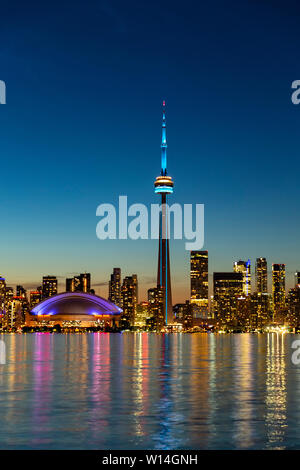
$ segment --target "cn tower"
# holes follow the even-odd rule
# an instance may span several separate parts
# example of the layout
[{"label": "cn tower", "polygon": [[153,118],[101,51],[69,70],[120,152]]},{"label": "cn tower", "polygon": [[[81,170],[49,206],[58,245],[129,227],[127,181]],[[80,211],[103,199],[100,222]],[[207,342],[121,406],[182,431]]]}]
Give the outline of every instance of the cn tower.
[{"label": "cn tower", "polygon": [[159,239],[158,262],[157,283],[157,287],[161,289],[163,294],[163,299],[165,322],[167,325],[173,322],[172,299],[169,248],[169,237],[167,195],[173,193],[173,188],[174,184],[171,176],[167,176],[167,152],[166,129],[165,102],[163,100],[162,138],[161,147],[161,172],[154,182],[155,189],[155,193],[161,195],[161,207],[159,225]]}]

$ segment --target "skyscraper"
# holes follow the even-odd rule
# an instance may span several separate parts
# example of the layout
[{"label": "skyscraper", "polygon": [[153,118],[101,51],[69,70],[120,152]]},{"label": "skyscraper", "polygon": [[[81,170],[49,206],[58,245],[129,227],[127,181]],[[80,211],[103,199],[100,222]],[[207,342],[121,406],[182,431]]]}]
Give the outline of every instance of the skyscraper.
[{"label": "skyscraper", "polygon": [[138,290],[137,275],[133,274],[132,276],[126,276],[123,281],[122,286],[122,299],[123,311],[122,320],[128,322],[132,327],[134,324],[137,304],[138,302]]},{"label": "skyscraper", "polygon": [[76,276],[72,278],[67,278],[66,281],[66,292],[83,292],[87,293],[90,292],[91,277],[90,273],[83,273]]},{"label": "skyscraper", "polygon": [[45,299],[57,294],[57,278],[58,277],[49,275],[43,277],[42,290],[42,295],[43,299]]},{"label": "skyscraper", "polygon": [[286,298],[286,303],[288,307],[288,318],[290,326],[296,327],[298,331],[299,330],[300,324],[300,283],[299,282],[294,288],[290,289]]},{"label": "skyscraper", "polygon": [[256,261],[256,291],[259,293],[266,293],[268,292],[267,279],[267,263],[266,258],[257,258]]},{"label": "skyscraper", "polygon": [[300,271],[297,271],[295,274],[295,287],[300,287]]},{"label": "skyscraper", "polygon": [[0,278],[0,314],[3,311],[4,307],[5,300],[6,294],[6,283],[5,278],[1,277]]},{"label": "skyscraper", "polygon": [[4,278],[0,276],[0,325],[1,327],[4,319],[5,310],[6,292],[6,283],[5,278]]},{"label": "skyscraper", "polygon": [[21,302],[19,297],[13,296],[7,302],[5,314],[3,321],[3,326],[9,330],[15,328],[19,328],[24,322],[24,318],[22,306],[22,302]]},{"label": "skyscraper", "polygon": [[[190,256],[190,270],[191,292],[191,301],[192,307],[196,306],[199,313],[193,316],[205,318],[208,316],[208,251],[191,251]],[[195,314],[195,309],[193,309],[193,310]]]},{"label": "skyscraper", "polygon": [[249,261],[245,261],[239,260],[238,262],[234,262],[234,272],[243,274],[243,292],[245,296],[247,296],[252,293],[251,292],[251,263],[249,259],[247,260]]},{"label": "skyscraper", "polygon": [[40,290],[35,290],[37,291],[30,291],[30,308],[33,309],[42,299],[42,294]]},{"label": "skyscraper", "polygon": [[16,288],[16,296],[19,297],[26,298],[27,294],[26,289],[21,285],[17,285]]},{"label": "skyscraper", "polygon": [[18,301],[21,303],[22,317],[24,321],[26,313],[28,310],[29,306],[27,296],[27,292],[25,288],[21,285],[17,285],[16,288],[16,296],[14,296],[14,300]]},{"label": "skyscraper", "polygon": [[272,264],[272,287],[273,301],[274,309],[275,313],[279,312],[283,308],[285,307],[285,264]]},{"label": "skyscraper", "polygon": [[182,323],[183,327],[185,330],[189,329],[193,327],[193,307],[189,300],[186,300],[185,304],[184,305]]},{"label": "skyscraper", "polygon": [[215,318],[224,326],[232,324],[237,318],[237,312],[238,298],[242,296],[243,292],[244,280],[243,272],[216,272],[213,274],[214,292],[214,304]]},{"label": "skyscraper", "polygon": [[13,299],[14,295],[14,291],[13,287],[7,286],[5,288],[5,298],[6,302],[10,302]]},{"label": "skyscraper", "polygon": [[173,321],[172,300],[171,282],[170,269],[169,244],[168,210],[167,203],[167,194],[172,194],[174,184],[171,176],[167,176],[167,150],[166,131],[165,100],[163,103],[162,139],[161,146],[161,174],[156,179],[154,184],[155,188],[155,193],[161,195],[161,208],[159,224],[159,240],[158,263],[157,287],[163,291],[163,301],[165,321],[166,325]]},{"label": "skyscraper", "polygon": [[121,284],[121,269],[119,268],[114,268],[110,278],[109,285],[109,300],[119,307],[122,307],[122,303]]},{"label": "skyscraper", "polygon": [[261,329],[267,324],[268,324],[272,317],[271,312],[272,314],[272,306],[271,295],[265,292],[256,292],[251,295],[251,327]]}]

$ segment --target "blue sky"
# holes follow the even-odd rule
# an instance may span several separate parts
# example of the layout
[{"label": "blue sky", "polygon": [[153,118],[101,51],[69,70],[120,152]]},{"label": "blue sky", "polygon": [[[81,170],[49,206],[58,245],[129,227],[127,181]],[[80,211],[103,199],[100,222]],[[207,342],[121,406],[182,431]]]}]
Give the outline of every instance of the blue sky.
[{"label": "blue sky", "polygon": [[[299,7],[296,2],[253,1],[216,1],[213,5],[195,2],[118,2],[92,2],[11,2],[1,7],[0,60],[0,79],[6,81],[8,104],[0,106],[1,198],[0,210],[1,232],[0,273],[6,277],[9,284],[21,283],[30,288],[40,284],[41,276],[48,273],[59,275],[63,287],[64,278],[72,273],[90,271],[98,294],[107,295],[106,282],[114,266],[120,266],[125,274],[137,273],[140,280],[140,299],[145,298],[145,290],[155,283],[157,249],[155,241],[99,241],[96,237],[96,207],[103,202],[116,203],[119,195],[127,194],[129,204],[136,202],[147,204],[157,202],[152,184],[159,171],[160,159],[161,103],[164,98],[167,104],[168,168],[176,183],[172,202],[205,204],[205,248],[209,251],[209,272],[232,269],[233,260],[266,256],[269,263],[282,262],[287,265],[289,287],[293,282],[292,273],[300,268],[298,203],[300,106],[291,104],[291,82],[300,78],[299,51]],[[189,296],[189,260],[183,242],[172,242],[171,247],[174,301],[182,301]]]}]

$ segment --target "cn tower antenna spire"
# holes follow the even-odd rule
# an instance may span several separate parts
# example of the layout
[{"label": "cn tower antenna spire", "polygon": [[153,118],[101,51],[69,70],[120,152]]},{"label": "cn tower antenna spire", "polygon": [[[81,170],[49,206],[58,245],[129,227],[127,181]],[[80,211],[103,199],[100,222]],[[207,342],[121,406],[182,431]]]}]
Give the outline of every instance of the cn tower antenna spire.
[{"label": "cn tower antenna spire", "polygon": [[163,101],[163,110],[162,129],[162,133],[161,152],[161,175],[163,176],[167,175],[167,150],[166,131],[166,118],[165,114],[166,108],[165,101]]}]

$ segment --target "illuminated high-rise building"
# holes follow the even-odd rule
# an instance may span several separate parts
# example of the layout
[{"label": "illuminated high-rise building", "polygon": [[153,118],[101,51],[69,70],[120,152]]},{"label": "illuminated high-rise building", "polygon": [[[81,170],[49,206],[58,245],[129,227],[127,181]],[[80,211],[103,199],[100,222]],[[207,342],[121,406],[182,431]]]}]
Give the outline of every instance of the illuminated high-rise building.
[{"label": "illuminated high-rise building", "polygon": [[6,290],[6,283],[5,278],[4,278],[0,276],[0,325],[2,325],[3,320],[5,312],[5,308]]},{"label": "illuminated high-rise building", "polygon": [[247,260],[249,261],[244,261],[240,260],[236,262],[234,262],[233,268],[235,273],[242,273],[243,277],[243,293],[246,297],[247,296],[252,293],[251,292],[251,263],[249,259]]},{"label": "illuminated high-rise building", "polygon": [[24,324],[25,318],[23,309],[23,305],[22,301],[24,300],[22,297],[10,295],[7,299],[6,302],[5,312],[3,316],[2,325],[6,330],[11,330],[19,328]]},{"label": "illuminated high-rise building", "polygon": [[6,283],[5,278],[1,277],[0,278],[0,311],[2,311],[4,307],[5,298],[6,294]]},{"label": "illuminated high-rise building", "polygon": [[6,285],[5,292],[5,296],[6,302],[8,302],[12,300],[14,296],[14,291],[13,287],[7,286]]},{"label": "illuminated high-rise building", "polygon": [[17,285],[16,288],[16,296],[18,297],[22,297],[20,298],[26,299],[27,293],[25,288],[21,285]]},{"label": "illuminated high-rise building", "polygon": [[251,300],[252,296],[250,295],[247,296],[243,293],[242,295],[237,297],[236,302],[236,312],[232,318],[232,325],[239,331],[243,330],[244,329],[248,330],[251,326]]},{"label": "illuminated high-rise building", "polygon": [[178,322],[182,322],[184,317],[184,312],[186,304],[184,303],[178,303],[173,306],[173,312],[175,320],[178,324]]},{"label": "illuminated high-rise building", "polygon": [[22,315],[22,322],[25,318],[26,313],[29,311],[29,306],[27,296],[27,292],[25,288],[21,285],[17,285],[16,288],[16,296],[14,296],[14,300],[17,301],[19,301],[21,305]]},{"label": "illuminated high-rise building", "polygon": [[147,320],[150,316],[150,306],[149,302],[145,302],[138,303],[136,309],[136,313],[135,318],[134,325],[138,327],[145,327],[147,323]]},{"label": "illuminated high-rise building", "polygon": [[271,321],[272,317],[272,302],[271,295],[265,292],[256,292],[251,295],[251,327],[257,329],[261,329]]},{"label": "illuminated high-rise building", "polygon": [[119,268],[114,268],[110,278],[109,285],[109,300],[119,307],[122,307],[122,303],[121,282],[121,269]]},{"label": "illuminated high-rise building", "polygon": [[238,312],[238,299],[243,295],[244,281],[244,277],[243,272],[216,272],[213,274],[214,294],[214,316],[224,326],[228,325],[236,321]]},{"label": "illuminated high-rise building", "polygon": [[91,289],[91,277],[90,273],[83,273],[76,276],[72,278],[67,278],[66,281],[66,292],[82,292],[89,293]]},{"label": "illuminated high-rise building", "polygon": [[57,294],[57,278],[58,277],[49,275],[50,276],[45,276],[43,277],[42,290],[42,295],[43,299],[45,299]]},{"label": "illuminated high-rise building", "polygon": [[195,308],[193,308],[194,316],[197,317],[207,318],[208,314],[208,251],[191,251],[190,256],[190,271],[191,291],[191,295],[190,300],[193,307],[197,307],[195,316]]},{"label": "illuminated high-rise building", "polygon": [[183,327],[185,330],[189,329],[193,327],[193,307],[189,300],[186,300],[185,304],[184,305],[182,323]]},{"label": "illuminated high-rise building", "polygon": [[165,322],[166,324],[170,324],[173,320],[172,297],[171,283],[170,266],[169,243],[169,235],[168,218],[167,195],[173,193],[173,188],[174,184],[172,179],[173,178],[167,175],[167,151],[166,128],[165,105],[163,101],[162,141],[161,144],[161,171],[160,176],[157,177],[154,184],[155,188],[155,193],[160,195],[161,199],[161,208],[159,224],[159,239],[158,262],[157,287],[163,291],[163,303]]},{"label": "illuminated high-rise building", "polygon": [[148,300],[150,312],[151,320],[150,325],[154,330],[160,331],[164,325],[165,321],[164,312],[164,293],[161,287],[157,287],[148,289]]},{"label": "illuminated high-rise building", "polygon": [[300,271],[297,271],[295,274],[295,287],[300,287]]},{"label": "illuminated high-rise building", "polygon": [[35,291],[30,291],[30,308],[33,309],[37,304],[41,302],[42,298],[42,294],[41,290],[37,290]]},{"label": "illuminated high-rise building", "polygon": [[274,312],[278,312],[285,307],[285,264],[272,264],[272,288],[273,300]]},{"label": "illuminated high-rise building", "polygon": [[267,293],[268,291],[268,286],[267,263],[266,258],[257,258],[256,261],[256,291],[259,293]]},{"label": "illuminated high-rise building", "polygon": [[135,320],[136,309],[138,301],[138,286],[137,275],[133,274],[132,276],[127,276],[123,279],[122,288],[122,307],[123,309],[122,320],[129,323],[133,327]]},{"label": "illuminated high-rise building", "polygon": [[296,327],[298,331],[300,328],[300,283],[299,282],[294,288],[290,289],[286,298],[286,304],[288,308],[288,322],[290,326],[295,327]]}]

